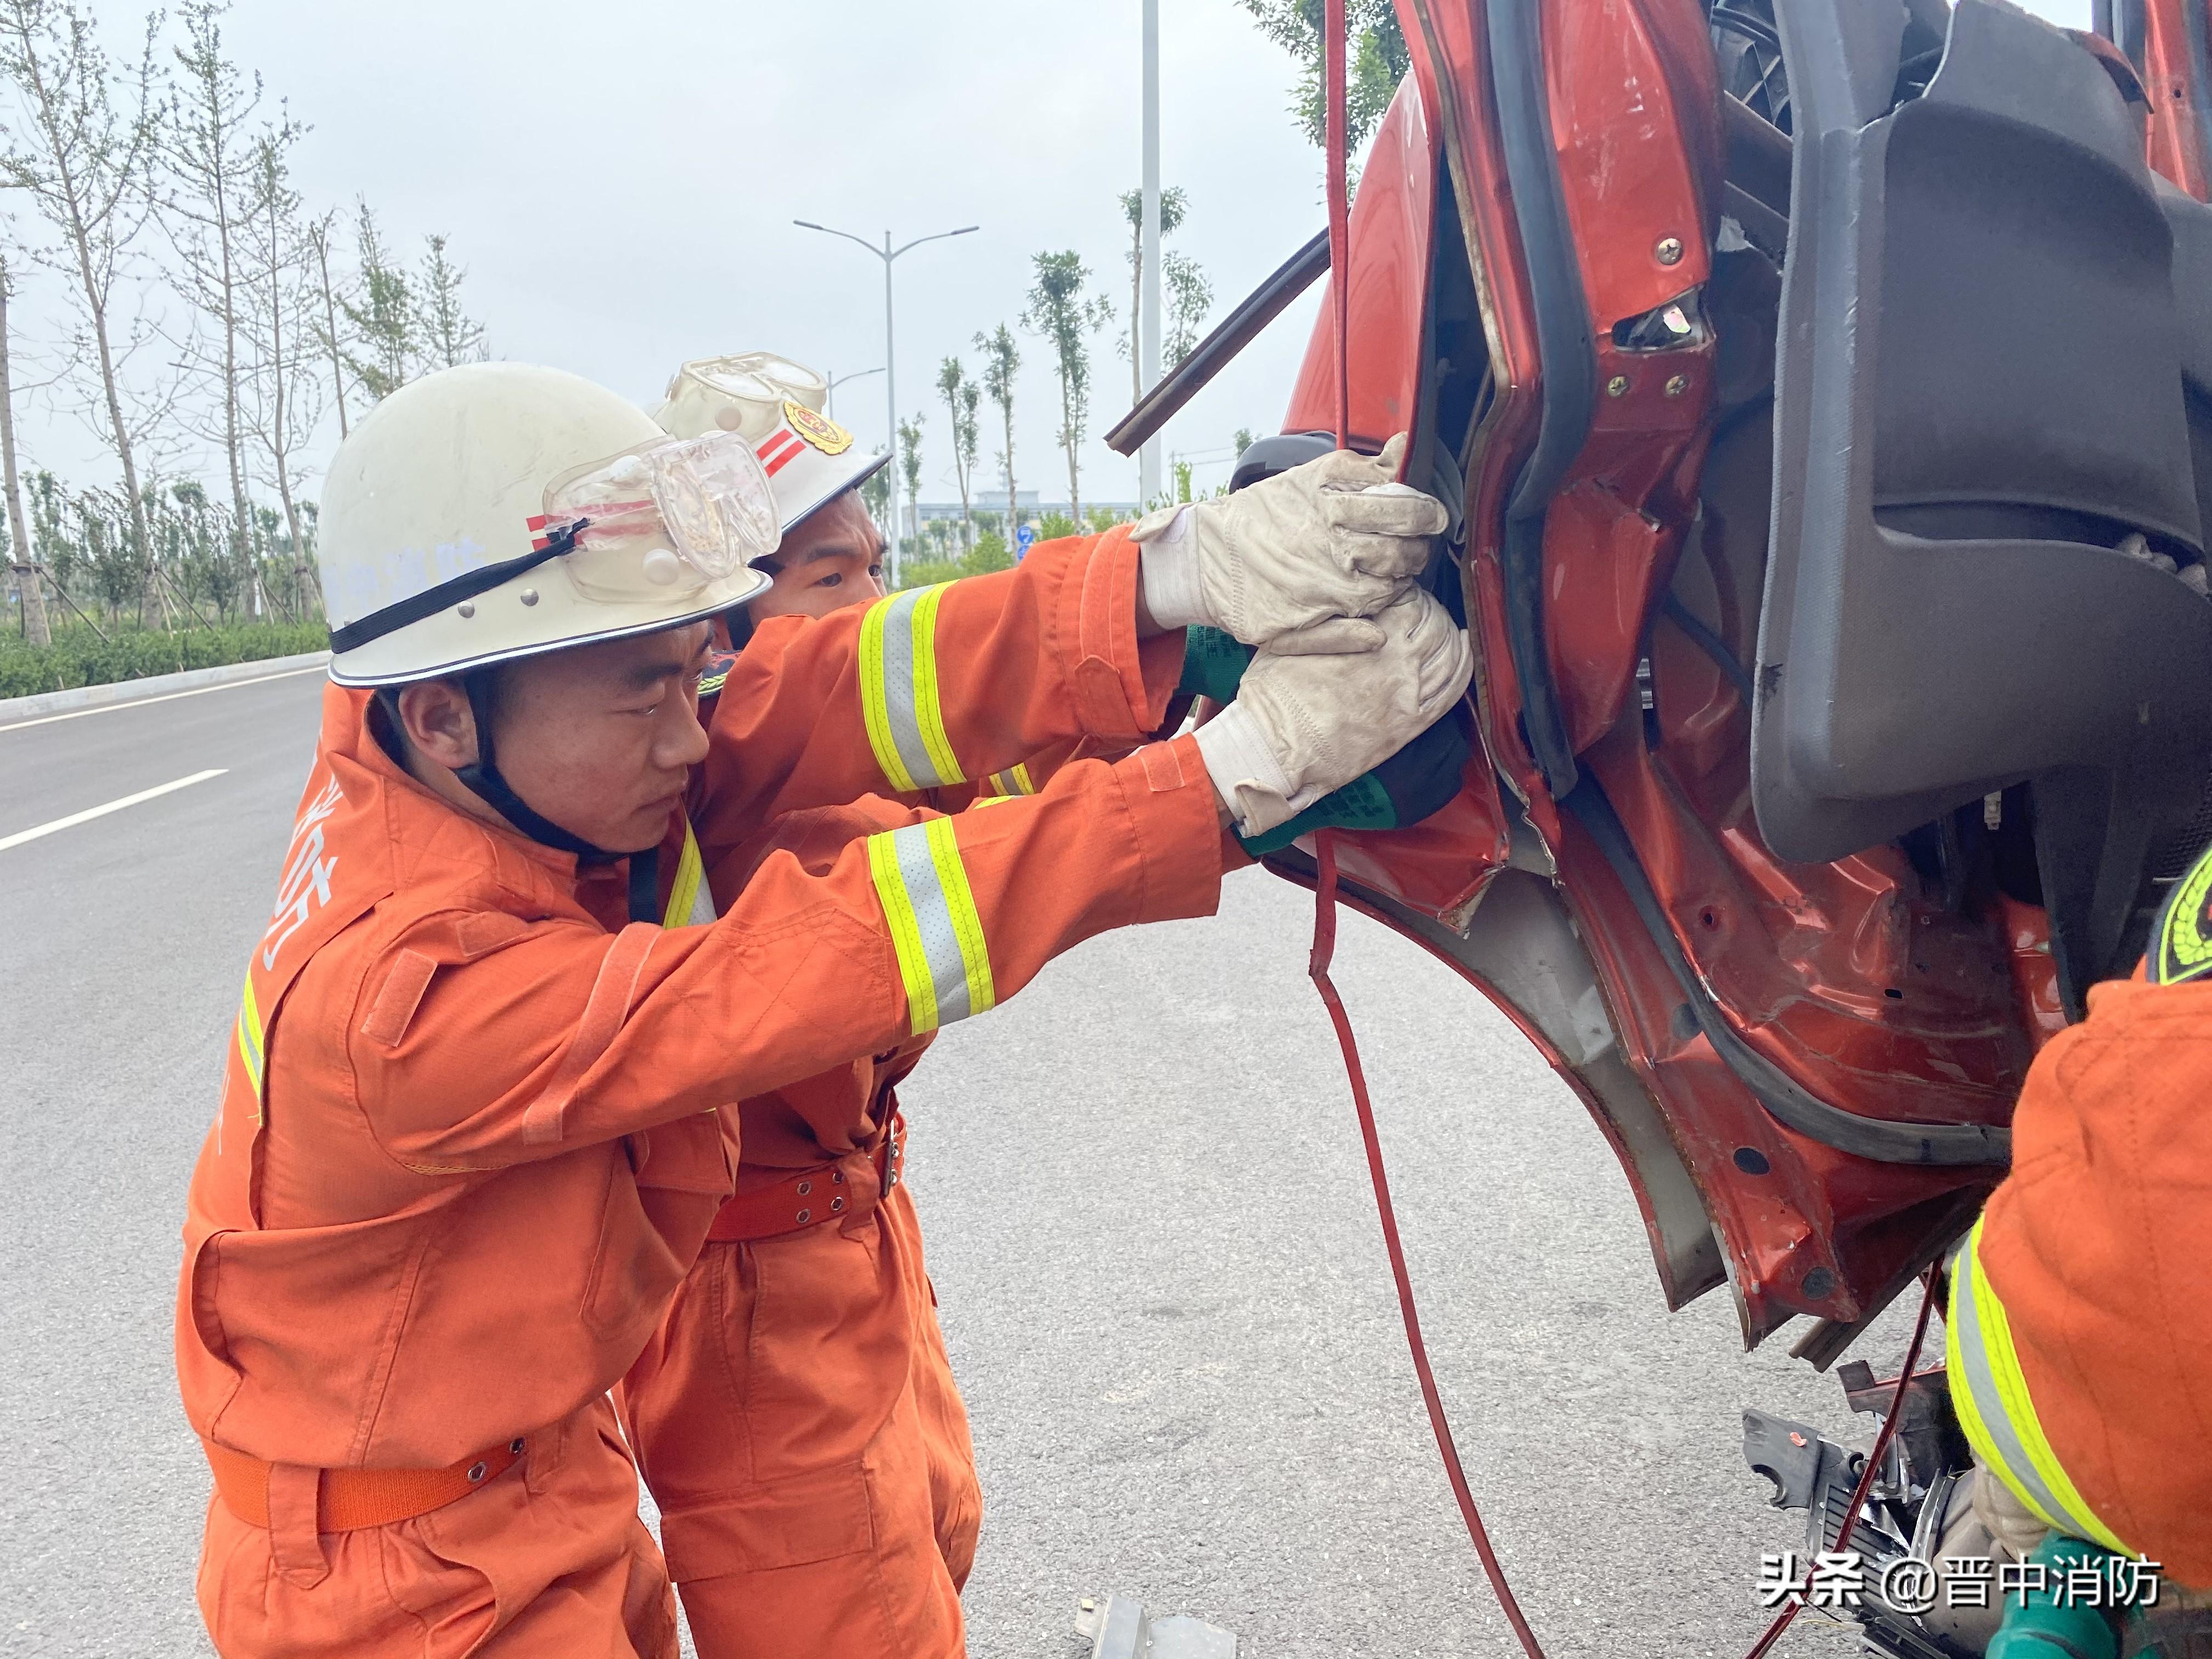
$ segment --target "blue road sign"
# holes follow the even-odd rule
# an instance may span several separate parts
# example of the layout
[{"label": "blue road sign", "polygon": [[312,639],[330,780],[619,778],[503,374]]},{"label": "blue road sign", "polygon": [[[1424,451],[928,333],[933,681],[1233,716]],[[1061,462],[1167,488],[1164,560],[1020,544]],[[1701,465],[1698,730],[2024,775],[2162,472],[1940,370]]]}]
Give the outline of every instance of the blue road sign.
[{"label": "blue road sign", "polygon": [[1018,528],[1016,542],[1016,557],[1018,562],[1024,558],[1036,541],[1036,534],[1034,526],[1024,523]]}]

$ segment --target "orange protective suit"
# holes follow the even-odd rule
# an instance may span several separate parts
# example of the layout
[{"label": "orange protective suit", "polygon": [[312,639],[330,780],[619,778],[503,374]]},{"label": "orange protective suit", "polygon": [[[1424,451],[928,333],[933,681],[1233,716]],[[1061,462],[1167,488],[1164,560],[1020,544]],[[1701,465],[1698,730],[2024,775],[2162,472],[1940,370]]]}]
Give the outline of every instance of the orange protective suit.
[{"label": "orange protective suit", "polygon": [[[580,875],[573,859],[459,814],[406,776],[374,737],[369,696],[332,688],[271,925],[251,958],[222,1104],[191,1182],[176,1345],[185,1412],[222,1475],[201,1567],[201,1605],[225,1655],[671,1654],[669,1600],[659,1557],[635,1523],[625,1459],[599,1402],[646,1346],[732,1184],[737,1103],[881,1053],[1018,990],[1057,951],[1108,927],[1212,910],[1222,862],[1214,795],[1188,739],[1070,769],[1036,797],[854,842],[821,875],[771,856],[712,926],[624,925],[622,866]],[[960,585],[933,613],[933,732],[993,768],[1073,738],[1137,742],[1156,720],[1181,647],[1134,641],[1134,550],[1115,534],[1038,550],[1019,570]],[[701,845],[726,849],[783,811],[854,798],[878,783],[880,691],[856,617],[818,623],[732,670],[699,810]],[[467,1495],[385,1523],[363,1523],[361,1491],[429,1492],[459,1478]]]},{"label": "orange protective suit", "polygon": [[[931,1041],[924,1035],[880,1054],[740,1103],[746,1152],[738,1190],[622,1392],[626,1426],[662,1516],[662,1537],[701,1659],[878,1655],[921,1659],[962,1651],[959,1592],[974,1559],[981,1507],[967,1421],[939,1329],[909,1188],[900,1182],[872,1204],[898,1110],[895,1091]],[[781,852],[811,871],[830,868],[852,841],[933,815],[869,797],[846,807],[789,815],[713,873],[715,897],[726,903],[764,856]],[[786,1213],[763,1212],[778,1190],[793,1191],[794,1173],[825,1193],[840,1175],[853,1200],[841,1212],[796,1225],[796,1191]]]},{"label": "orange protective suit", "polygon": [[2014,1164],[1954,1262],[1947,1338],[1952,1396],[1979,1460],[2056,1530],[2163,1563],[2167,1576],[2186,1586],[2212,1589],[2212,854],[2177,887],[2142,977],[2093,988],[2086,1019],[2054,1037],[2034,1060],[2014,1116]]},{"label": "orange protective suit", "polygon": [[[975,1558],[981,1504],[965,1412],[944,1345],[909,1189],[899,1185],[869,1213],[859,1206],[805,1227],[745,1222],[744,1200],[727,1206],[661,1329],[620,1391],[629,1437],[662,1513],[662,1534],[702,1659],[736,1655],[959,1652],[962,1626],[958,1595]],[[888,1053],[743,1103],[739,1194],[756,1195],[806,1170],[827,1179],[842,1160],[866,1182],[896,1119],[895,1087],[932,1041],[927,1033]],[[709,878],[714,900],[725,907],[769,852],[787,852],[811,873],[826,872],[851,842],[940,812],[1036,794],[1061,767],[1106,745],[1087,738],[1065,740],[1013,767],[840,806],[787,815],[722,859]],[[719,661],[702,682],[701,714],[710,730],[736,654]],[[926,781],[885,775],[885,791]],[[902,601],[861,600],[888,617]],[[799,618],[763,627],[804,629]]]}]

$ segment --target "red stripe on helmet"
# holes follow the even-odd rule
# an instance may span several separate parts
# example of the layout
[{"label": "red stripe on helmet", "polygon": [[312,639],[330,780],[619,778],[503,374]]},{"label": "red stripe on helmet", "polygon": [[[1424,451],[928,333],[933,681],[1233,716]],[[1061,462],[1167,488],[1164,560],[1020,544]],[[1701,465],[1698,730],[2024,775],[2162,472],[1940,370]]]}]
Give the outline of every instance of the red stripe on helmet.
[{"label": "red stripe on helmet", "polygon": [[787,428],[781,428],[765,441],[757,453],[764,471],[771,476],[800,453],[805,446]]}]

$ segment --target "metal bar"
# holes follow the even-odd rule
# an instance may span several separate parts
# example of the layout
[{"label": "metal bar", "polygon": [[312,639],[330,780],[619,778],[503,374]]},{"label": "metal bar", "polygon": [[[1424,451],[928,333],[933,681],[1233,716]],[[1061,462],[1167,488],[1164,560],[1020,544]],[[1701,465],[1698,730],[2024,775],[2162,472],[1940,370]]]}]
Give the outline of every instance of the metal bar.
[{"label": "metal bar", "polygon": [[1273,272],[1104,436],[1108,447],[1122,456],[1131,456],[1328,268],[1329,237],[1325,229],[1317,234]]}]

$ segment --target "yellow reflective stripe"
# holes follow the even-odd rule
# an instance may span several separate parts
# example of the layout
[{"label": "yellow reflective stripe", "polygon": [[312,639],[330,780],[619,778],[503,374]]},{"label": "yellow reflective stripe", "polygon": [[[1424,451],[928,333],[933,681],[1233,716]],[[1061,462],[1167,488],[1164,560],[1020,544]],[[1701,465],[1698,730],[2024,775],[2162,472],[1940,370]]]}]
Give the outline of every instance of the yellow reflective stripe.
[{"label": "yellow reflective stripe", "polygon": [[2212,973],[2212,933],[2208,933],[2208,897],[2212,897],[2212,851],[2208,851],[2173,889],[2154,929],[2153,942],[2147,954],[2147,976],[2153,983],[2174,985]]},{"label": "yellow reflective stripe", "polygon": [[939,1023],[934,984],[912,902],[907,892],[890,834],[870,836],[866,844],[872,878],[885,914],[908,1004],[911,1030],[917,1035],[936,1029]]},{"label": "yellow reflective stripe", "polygon": [[257,1122],[259,1119],[258,1098],[263,1086],[264,1065],[264,1029],[250,970],[244,983],[237,1025],[237,1042],[240,1057],[257,1096]]},{"label": "yellow reflective stripe", "polygon": [[936,869],[968,988],[968,1013],[981,1013],[995,1005],[995,988],[989,963],[987,941],[960,854],[955,826],[951,818],[937,818],[926,824],[928,849]]},{"label": "yellow reflective stripe", "polygon": [[1013,767],[991,775],[989,781],[994,793],[1000,797],[1028,796],[1036,793],[1036,787],[1024,763],[1018,763]]},{"label": "yellow reflective stripe", "polygon": [[961,856],[953,821],[946,817],[869,836],[867,844],[871,873],[889,924],[909,1006],[911,1029],[916,1036],[995,1006],[996,996],[985,934]]},{"label": "yellow reflective stripe", "polygon": [[664,915],[663,928],[712,923],[716,918],[712,896],[703,881],[703,861],[692,829],[687,820],[684,844]]},{"label": "yellow reflective stripe", "polygon": [[1978,1220],[1953,1262],[1951,1308],[1946,1323],[1947,1364],[1956,1413],[1974,1451],[2045,1523],[2061,1533],[2090,1540],[2123,1554],[2136,1553],[2100,1520],[2074,1485],[2042,1429],[2012,1338],[2008,1314],[1984,1269],[1978,1255],[1984,1222]]},{"label": "yellow reflective stripe", "polygon": [[948,584],[926,588],[915,606],[912,623],[914,692],[913,708],[921,741],[936,771],[936,783],[951,784],[964,781],[944,726],[934,645],[934,632],[939,607]]},{"label": "yellow reflective stripe", "polygon": [[886,598],[873,604],[865,615],[860,629],[858,665],[864,721],[870,745],[878,764],[895,791],[913,793],[919,787],[906,767],[891,737],[889,708],[885,694],[884,652],[885,623],[894,600]]},{"label": "yellow reflective stripe", "polygon": [[863,617],[859,644],[858,670],[864,722],[871,748],[887,781],[896,792],[908,793],[965,781],[944,726],[934,638],[937,615],[945,584],[903,592],[873,604]]}]

